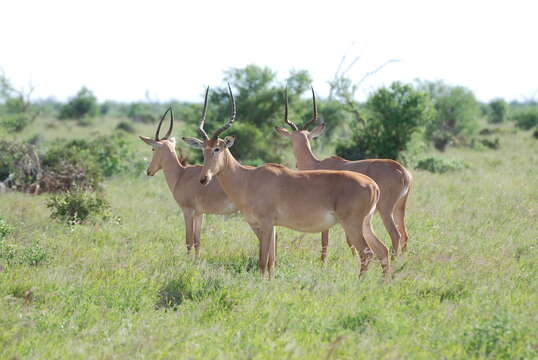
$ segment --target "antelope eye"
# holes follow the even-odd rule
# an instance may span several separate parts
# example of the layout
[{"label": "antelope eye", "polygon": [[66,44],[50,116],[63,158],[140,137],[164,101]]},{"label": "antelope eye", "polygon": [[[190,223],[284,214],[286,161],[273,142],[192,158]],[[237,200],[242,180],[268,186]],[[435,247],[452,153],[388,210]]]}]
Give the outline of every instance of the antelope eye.
[{"label": "antelope eye", "polygon": [[218,153],[220,150],[220,148],[214,148],[213,151],[214,153]]}]

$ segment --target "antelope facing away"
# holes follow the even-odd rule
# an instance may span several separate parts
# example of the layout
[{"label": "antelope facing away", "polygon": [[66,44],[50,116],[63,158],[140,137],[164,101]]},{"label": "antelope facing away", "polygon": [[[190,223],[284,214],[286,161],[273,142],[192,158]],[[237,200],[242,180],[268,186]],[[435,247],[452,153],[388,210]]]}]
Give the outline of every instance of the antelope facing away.
[{"label": "antelope facing away", "polygon": [[[152,146],[153,155],[147,171],[147,176],[153,176],[162,168],[169,188],[182,211],[185,223],[187,249],[189,253],[194,246],[196,257],[199,253],[200,236],[204,213],[217,214],[230,214],[237,211],[236,207],[227,197],[216,181],[208,186],[202,186],[199,181],[202,166],[184,166],[179,160],[175,151],[176,141],[174,137],[170,137],[173,126],[173,113],[170,107],[162,117],[157,128],[154,139],[140,136],[141,140]],[[168,112],[170,112],[170,126],[165,136],[159,139],[159,134],[162,123]],[[205,117],[205,108],[204,106],[203,117]]]},{"label": "antelope facing away", "polygon": [[[325,123],[320,124],[310,132],[307,128],[317,120],[317,112],[315,94],[312,87],[313,105],[313,116],[300,131],[296,124],[288,119],[288,103],[287,90],[285,96],[285,114],[284,121],[292,128],[291,132],[281,127],[275,127],[276,131],[281,135],[288,138],[292,141],[294,155],[296,160],[296,167],[301,170],[347,170],[366,175],[375,181],[379,187],[381,193],[377,208],[385,227],[390,235],[392,244],[392,257],[397,256],[400,249],[406,252],[408,237],[404,219],[407,199],[412,185],[412,175],[406,168],[394,160],[386,159],[372,159],[351,161],[335,156],[322,160],[318,160],[311,151],[310,141],[323,133],[325,129]],[[328,232],[322,232],[322,249],[321,260],[325,260],[327,254],[328,238]]]},{"label": "antelope facing away", "polygon": [[262,275],[266,273],[271,276],[275,258],[275,235],[274,226],[282,226],[303,232],[319,232],[326,231],[338,222],[343,226],[348,244],[360,255],[360,274],[366,271],[373,252],[379,258],[385,275],[391,274],[387,247],[376,238],[371,225],[371,220],[379,198],[379,189],[376,183],[366,176],[351,171],[329,171],[325,170],[303,171],[292,170],[277,164],[267,164],[257,167],[243,166],[234,157],[229,150],[236,139],[231,135],[222,139],[218,136],[231,126],[236,118],[235,102],[229,83],[228,86],[229,94],[232,104],[232,114],[227,123],[216,131],[210,139],[204,129],[204,118],[200,123],[199,129],[205,139],[183,138],[190,146],[203,150],[204,163],[199,179],[200,183],[209,186],[215,176],[228,197],[238,208],[260,241],[259,264]]}]

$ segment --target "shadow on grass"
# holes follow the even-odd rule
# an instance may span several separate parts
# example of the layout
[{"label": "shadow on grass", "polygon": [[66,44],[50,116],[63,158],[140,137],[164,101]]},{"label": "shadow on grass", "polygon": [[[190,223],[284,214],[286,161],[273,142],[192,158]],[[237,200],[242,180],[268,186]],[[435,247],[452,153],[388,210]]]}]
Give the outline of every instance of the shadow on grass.
[{"label": "shadow on grass", "polygon": [[217,293],[222,287],[222,280],[214,277],[203,277],[199,272],[188,270],[180,274],[176,278],[169,281],[158,291],[158,300],[155,306],[158,310],[162,308],[176,310],[183,302],[188,300],[195,301],[200,301]]},{"label": "shadow on grass", "polygon": [[258,271],[258,262],[256,258],[251,256],[248,256],[244,254],[237,254],[239,255],[225,256],[227,257],[220,256],[214,257],[210,257],[206,259],[207,264],[218,267],[222,267],[227,271],[237,274],[246,273],[253,273]]}]

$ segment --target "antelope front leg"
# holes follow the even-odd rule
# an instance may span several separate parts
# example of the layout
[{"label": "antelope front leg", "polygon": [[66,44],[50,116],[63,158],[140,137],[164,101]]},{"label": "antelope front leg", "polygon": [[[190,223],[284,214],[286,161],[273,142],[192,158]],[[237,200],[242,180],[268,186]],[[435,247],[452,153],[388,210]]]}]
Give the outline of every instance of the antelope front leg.
[{"label": "antelope front leg", "polygon": [[321,253],[321,261],[324,263],[326,259],[327,255],[327,251],[329,238],[329,230],[322,232],[321,241],[322,246]]},{"label": "antelope front leg", "polygon": [[203,213],[195,213],[193,222],[194,224],[193,229],[194,227],[194,240],[195,256],[198,257],[199,255],[200,243],[201,231],[203,220]]},{"label": "antelope front leg", "polygon": [[263,278],[268,270],[270,278],[274,263],[275,251],[275,247],[274,228],[272,225],[260,226],[251,225],[251,227],[255,233],[258,238],[260,243],[259,254],[259,270]]},{"label": "antelope front leg", "polygon": [[186,239],[187,250],[190,255],[190,253],[194,244],[194,211],[191,209],[183,209],[183,214],[185,223]]}]

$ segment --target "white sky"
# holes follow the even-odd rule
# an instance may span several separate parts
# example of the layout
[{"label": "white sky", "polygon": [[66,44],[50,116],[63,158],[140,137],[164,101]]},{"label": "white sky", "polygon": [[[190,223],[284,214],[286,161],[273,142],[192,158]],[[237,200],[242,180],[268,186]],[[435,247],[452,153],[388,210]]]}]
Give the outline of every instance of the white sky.
[{"label": "white sky", "polygon": [[328,91],[327,81],[331,79],[343,54],[355,43],[349,57],[362,56],[350,75],[356,81],[388,59],[397,58],[400,62],[388,66],[365,83],[358,97],[362,98],[373,89],[396,80],[411,81],[416,78],[432,80],[441,79],[448,83],[468,86],[483,102],[499,95],[508,100],[538,96],[538,1],[433,1],[291,1],[115,1],[1,0],[0,5],[0,66],[19,88],[30,81],[37,86],[35,97],[54,96],[62,100],[74,94],[83,85],[89,87],[99,99],[144,100],[146,89],[153,99],[165,101],[172,99],[199,101],[205,85],[220,86],[224,70],[253,63],[268,66],[284,79],[291,68],[308,70],[313,78],[316,91],[323,97]]}]

